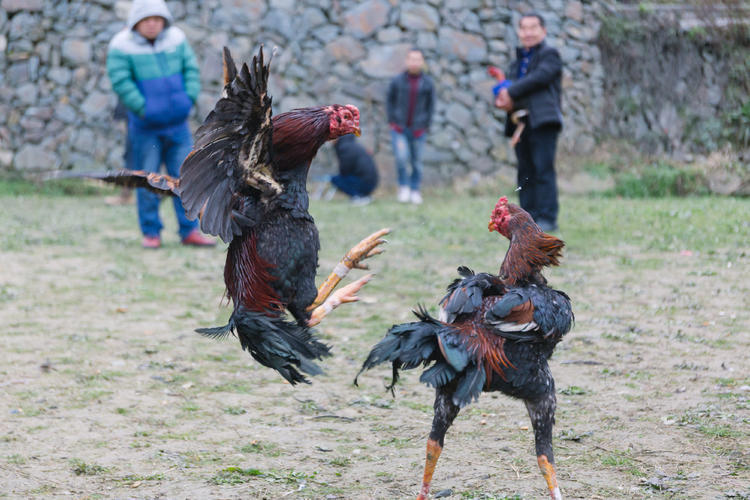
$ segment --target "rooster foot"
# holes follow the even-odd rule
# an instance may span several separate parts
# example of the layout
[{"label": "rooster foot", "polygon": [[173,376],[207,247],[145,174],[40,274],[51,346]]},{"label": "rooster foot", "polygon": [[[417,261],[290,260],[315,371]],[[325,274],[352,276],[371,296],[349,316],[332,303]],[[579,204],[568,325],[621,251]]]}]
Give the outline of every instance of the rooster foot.
[{"label": "rooster foot", "polygon": [[361,263],[361,261],[382,253],[386,250],[378,247],[388,241],[381,237],[390,233],[390,228],[384,228],[370,235],[362,240],[348,252],[342,261],[347,267],[368,270],[368,266]]},{"label": "rooster foot", "polygon": [[378,231],[370,235],[361,241],[347,253],[341,261],[337,264],[332,272],[319,288],[317,296],[313,303],[308,307],[308,311],[314,310],[325,302],[338,284],[348,273],[352,268],[363,269],[369,268],[361,263],[364,260],[384,252],[379,246],[387,242],[382,237],[390,232],[390,229],[386,228]]},{"label": "rooster foot", "polygon": [[328,315],[333,310],[342,304],[347,303],[356,302],[360,299],[356,294],[361,288],[373,278],[374,274],[369,274],[347,285],[331,294],[322,304],[314,309],[308,322],[308,326],[312,327],[320,323],[324,317]]}]

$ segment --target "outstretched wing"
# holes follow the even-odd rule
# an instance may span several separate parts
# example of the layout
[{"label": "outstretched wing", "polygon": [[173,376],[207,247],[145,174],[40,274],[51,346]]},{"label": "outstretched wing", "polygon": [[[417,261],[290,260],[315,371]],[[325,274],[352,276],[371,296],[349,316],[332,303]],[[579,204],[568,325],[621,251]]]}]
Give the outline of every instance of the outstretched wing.
[{"label": "outstretched wing", "polygon": [[180,179],[180,197],[190,219],[201,214],[201,229],[206,233],[218,236],[226,242],[232,241],[233,236],[241,233],[241,224],[246,224],[249,219],[233,213],[238,207],[240,197],[267,199],[280,193],[282,188],[273,177],[271,154],[272,124],[271,97],[266,93],[270,62],[265,63],[262,46],[249,67],[245,63],[238,72],[228,48],[224,47],[224,70],[225,84],[222,96],[197,132],[194,149],[182,164]]},{"label": "outstretched wing", "polygon": [[179,189],[179,180],[169,176],[140,170],[130,170],[125,169],[117,171],[100,173],[72,172],[58,173],[47,180],[66,178],[85,178],[94,179],[113,184],[125,187],[136,188],[145,188],[157,194],[177,196],[177,192]]}]

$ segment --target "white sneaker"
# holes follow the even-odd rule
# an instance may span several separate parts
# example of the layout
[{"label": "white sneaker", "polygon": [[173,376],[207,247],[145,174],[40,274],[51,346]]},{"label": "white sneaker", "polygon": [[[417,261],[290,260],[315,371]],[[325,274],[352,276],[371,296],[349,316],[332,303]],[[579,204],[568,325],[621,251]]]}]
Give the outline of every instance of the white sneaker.
[{"label": "white sneaker", "polygon": [[419,191],[411,191],[410,196],[410,200],[412,204],[414,204],[418,205],[423,203],[423,199]]},{"label": "white sneaker", "polygon": [[363,206],[368,205],[372,201],[371,197],[367,196],[362,197],[356,196],[354,197],[353,197],[351,201],[353,206]]},{"label": "white sneaker", "polygon": [[405,186],[400,186],[398,192],[398,202],[405,203],[409,202],[410,200],[410,194],[411,192],[409,187]]}]

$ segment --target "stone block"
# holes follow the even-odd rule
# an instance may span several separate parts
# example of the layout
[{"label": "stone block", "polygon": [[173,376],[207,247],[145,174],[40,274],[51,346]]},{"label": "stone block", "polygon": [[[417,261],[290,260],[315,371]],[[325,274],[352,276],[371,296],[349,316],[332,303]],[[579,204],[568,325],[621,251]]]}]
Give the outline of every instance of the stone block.
[{"label": "stone block", "polygon": [[450,28],[440,28],[438,36],[438,48],[441,54],[455,57],[465,62],[482,62],[487,56],[487,44],[481,36],[460,31]]},{"label": "stone block", "polygon": [[579,23],[583,21],[583,6],[581,2],[577,0],[572,0],[567,2],[564,12],[566,17],[570,19]]},{"label": "stone block", "polygon": [[354,36],[360,38],[364,38],[369,36],[387,23],[390,4],[384,0],[368,0],[343,15],[345,30]]},{"label": "stone block", "polygon": [[13,160],[13,165],[16,170],[53,170],[59,167],[60,160],[56,154],[39,145],[31,144],[24,144],[17,152]]},{"label": "stone block", "polygon": [[110,101],[111,95],[102,93],[97,91],[93,91],[84,100],[80,108],[84,115],[84,118],[88,119],[99,118],[106,116],[111,112]]},{"label": "stone block", "polygon": [[395,26],[391,26],[377,31],[377,40],[382,43],[391,43],[401,41],[404,37],[404,33],[400,28]]},{"label": "stone block", "polygon": [[338,61],[352,62],[361,59],[365,54],[365,49],[357,40],[349,36],[343,36],[332,41],[325,45],[325,49],[332,57]]},{"label": "stone block", "polygon": [[92,51],[90,42],[79,39],[65,39],[62,44],[62,56],[63,60],[73,66],[83,65],[90,62]]},{"label": "stone block", "polygon": [[2,0],[0,7],[9,13],[15,13],[21,11],[41,11],[43,7],[43,0]]},{"label": "stone block", "polygon": [[403,43],[399,44],[370,46],[367,58],[360,63],[360,67],[366,75],[375,78],[393,77],[405,69],[404,64],[406,55],[411,47],[410,43]]},{"label": "stone block", "polygon": [[55,68],[51,68],[47,73],[47,78],[53,82],[59,85],[67,85],[71,80],[71,72],[68,68],[62,67],[57,67]]},{"label": "stone block", "polygon": [[21,104],[28,105],[32,105],[36,103],[38,96],[38,88],[36,84],[30,83],[26,83],[16,88],[16,97]]},{"label": "stone block", "polygon": [[454,124],[461,130],[467,129],[472,123],[472,115],[470,110],[464,106],[456,102],[453,102],[448,105],[445,115],[447,120],[448,121]]},{"label": "stone block", "polygon": [[409,30],[417,30],[436,31],[440,23],[440,16],[437,10],[429,5],[406,3],[401,8],[401,13],[399,21],[400,25]]},{"label": "stone block", "polygon": [[11,166],[13,161],[13,151],[9,150],[0,150],[0,167],[7,168]]}]

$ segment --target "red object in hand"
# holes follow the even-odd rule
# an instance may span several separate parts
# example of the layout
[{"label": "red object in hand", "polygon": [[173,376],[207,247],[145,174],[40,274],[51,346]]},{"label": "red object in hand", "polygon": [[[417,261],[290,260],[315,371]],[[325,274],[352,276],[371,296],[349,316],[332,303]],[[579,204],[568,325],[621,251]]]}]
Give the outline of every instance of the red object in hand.
[{"label": "red object in hand", "polygon": [[504,72],[499,68],[493,66],[489,66],[487,71],[489,75],[496,79],[496,80],[501,81],[506,79]]},{"label": "red object in hand", "polygon": [[390,124],[391,129],[399,133],[403,133],[403,128],[394,123],[390,123],[389,126]]}]

